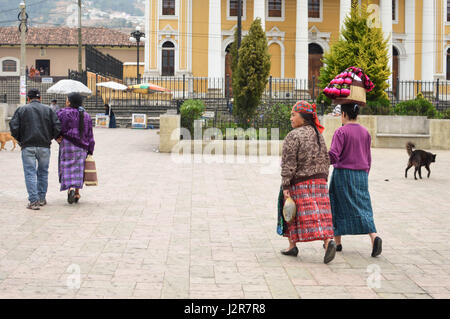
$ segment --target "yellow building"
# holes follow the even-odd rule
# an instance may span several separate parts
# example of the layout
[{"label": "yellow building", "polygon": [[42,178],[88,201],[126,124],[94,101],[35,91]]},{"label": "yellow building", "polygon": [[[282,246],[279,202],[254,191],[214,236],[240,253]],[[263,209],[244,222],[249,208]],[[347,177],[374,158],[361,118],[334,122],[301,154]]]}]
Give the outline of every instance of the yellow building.
[{"label": "yellow building", "polygon": [[[223,78],[230,73],[228,52],[237,23],[237,0],[146,0],[146,23],[145,76],[180,76],[184,74],[197,77]],[[242,16],[243,36],[247,33],[251,23],[256,17],[260,17],[268,40],[272,63],[271,75],[276,78],[311,79],[314,74],[317,78],[321,64],[320,58],[339,37],[339,30],[350,11],[353,0],[242,0],[243,8]],[[358,0],[372,5],[370,9],[375,25],[382,28],[386,37],[390,39],[389,50],[393,77],[402,80],[413,80],[432,81],[438,79],[450,79],[448,57],[450,50],[450,1],[438,0]]]}]

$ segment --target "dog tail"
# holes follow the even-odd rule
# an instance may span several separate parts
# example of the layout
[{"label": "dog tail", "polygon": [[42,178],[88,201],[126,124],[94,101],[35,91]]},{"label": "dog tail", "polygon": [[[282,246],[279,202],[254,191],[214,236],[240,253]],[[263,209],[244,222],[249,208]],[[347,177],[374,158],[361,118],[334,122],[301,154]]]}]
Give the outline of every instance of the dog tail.
[{"label": "dog tail", "polygon": [[408,142],[406,145],[406,149],[409,156],[411,156],[412,152],[413,152],[413,148],[415,148],[415,146],[412,142]]}]

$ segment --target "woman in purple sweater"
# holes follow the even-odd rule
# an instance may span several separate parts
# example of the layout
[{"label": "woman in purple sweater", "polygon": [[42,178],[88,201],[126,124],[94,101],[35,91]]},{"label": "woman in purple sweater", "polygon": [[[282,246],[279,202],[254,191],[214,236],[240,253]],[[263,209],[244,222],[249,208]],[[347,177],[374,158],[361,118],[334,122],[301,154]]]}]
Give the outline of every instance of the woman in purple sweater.
[{"label": "woman in purple sweater", "polygon": [[61,138],[57,141],[60,143],[59,158],[59,179],[61,186],[60,191],[68,190],[68,200],[69,204],[77,203],[81,196],[79,190],[83,188],[84,178],[84,170],[86,157],[93,154],[95,143],[93,135],[92,122],[91,118],[81,105],[83,100],[82,96],[77,93],[70,93],[67,98],[66,103],[66,107],[56,112],[61,123]]},{"label": "woman in purple sweater", "polygon": [[374,221],[370,196],[368,188],[368,176],[371,166],[371,137],[367,129],[357,123],[357,117],[359,113],[359,106],[356,104],[343,104],[341,108],[342,113],[341,117],[343,126],[338,129],[334,134],[329,152],[330,161],[334,168],[330,184],[329,193],[333,219],[334,233],[338,251],[342,250],[341,235],[354,235],[369,234],[372,242],[372,257],[380,256],[382,249],[382,239],[378,237]]}]

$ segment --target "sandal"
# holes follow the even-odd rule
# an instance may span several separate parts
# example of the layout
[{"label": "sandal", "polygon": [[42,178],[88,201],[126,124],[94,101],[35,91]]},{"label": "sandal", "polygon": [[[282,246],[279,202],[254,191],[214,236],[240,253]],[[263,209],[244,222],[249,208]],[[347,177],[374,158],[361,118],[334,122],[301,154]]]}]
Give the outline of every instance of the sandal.
[{"label": "sandal", "polygon": [[71,191],[70,189],[68,193],[68,197],[67,199],[69,204],[73,204],[75,200],[75,192],[72,188]]},{"label": "sandal", "polygon": [[74,198],[74,202],[77,203],[78,203],[78,202],[81,197],[81,195],[76,193],[75,192]]}]

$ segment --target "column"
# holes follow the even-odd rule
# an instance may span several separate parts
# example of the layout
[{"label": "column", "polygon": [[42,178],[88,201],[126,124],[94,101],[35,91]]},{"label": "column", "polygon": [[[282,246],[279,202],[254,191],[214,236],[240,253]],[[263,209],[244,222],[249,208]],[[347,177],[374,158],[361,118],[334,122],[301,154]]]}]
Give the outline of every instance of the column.
[{"label": "column", "polygon": [[345,19],[351,12],[351,0],[340,0],[340,32],[344,24]]},{"label": "column", "polygon": [[[388,39],[388,57],[389,55],[388,63],[388,67],[391,72],[392,73],[392,62],[393,57],[392,38],[392,0],[380,0],[381,21],[383,34],[385,39]],[[392,83],[392,74],[391,74],[389,78],[390,86]]]},{"label": "column", "polygon": [[414,80],[415,70],[415,0],[405,0],[405,27],[406,39],[405,43],[406,57],[406,62],[400,65],[400,72],[401,76],[400,79],[403,80],[410,81]]},{"label": "column", "polygon": [[[221,24],[221,0],[209,0],[209,24],[208,47],[208,78],[223,78],[222,69],[223,69],[221,55],[222,57],[222,47]],[[210,86],[214,84],[214,81],[210,81]]]},{"label": "column", "polygon": [[145,63],[144,70],[144,78],[149,73],[150,69],[150,47],[152,36],[150,28],[150,0],[146,0],[145,3],[145,31],[144,31],[146,36],[145,47],[145,55],[144,59]]},{"label": "column", "polygon": [[261,22],[263,30],[265,31],[265,23],[266,9],[265,4],[266,0],[254,0],[254,19],[259,18],[261,19]]},{"label": "column", "polygon": [[[428,0],[423,2],[423,29],[422,62],[422,79],[418,80],[427,81],[433,81],[435,72],[435,53],[436,49],[435,30],[435,0]],[[420,32],[419,30],[416,31]]]},{"label": "column", "polygon": [[295,63],[295,75],[296,79],[301,80],[308,80],[308,0],[297,0],[296,27],[296,40]]}]

